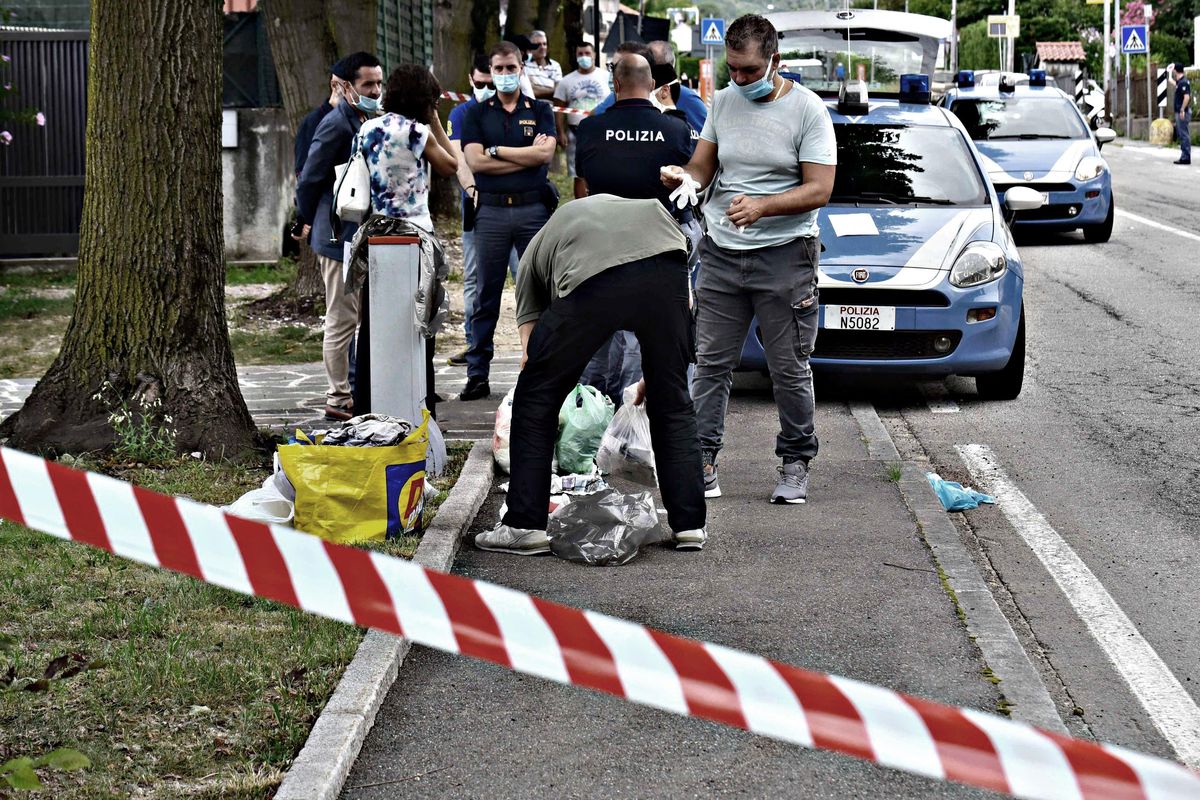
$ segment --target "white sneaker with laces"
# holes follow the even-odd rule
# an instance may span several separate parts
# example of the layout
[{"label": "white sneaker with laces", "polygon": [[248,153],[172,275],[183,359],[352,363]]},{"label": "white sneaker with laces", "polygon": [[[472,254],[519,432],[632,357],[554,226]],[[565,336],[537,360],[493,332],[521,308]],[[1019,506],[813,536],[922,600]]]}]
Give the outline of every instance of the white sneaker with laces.
[{"label": "white sneaker with laces", "polygon": [[675,550],[702,550],[707,540],[707,533],[705,528],[682,531],[674,533]]},{"label": "white sneaker with laces", "polygon": [[494,529],[477,534],[475,541],[476,547],[482,550],[520,555],[542,555],[550,552],[550,540],[545,530],[519,529],[500,523]]}]

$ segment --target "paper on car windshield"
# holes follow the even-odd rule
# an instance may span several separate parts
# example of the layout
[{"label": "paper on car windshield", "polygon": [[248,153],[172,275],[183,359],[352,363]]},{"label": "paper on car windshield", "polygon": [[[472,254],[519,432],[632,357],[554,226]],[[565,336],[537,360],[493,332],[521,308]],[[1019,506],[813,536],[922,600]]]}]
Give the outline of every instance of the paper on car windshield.
[{"label": "paper on car windshield", "polygon": [[880,234],[871,215],[864,213],[855,213],[853,214],[830,215],[829,220],[834,229],[835,235],[839,237],[856,236],[874,236]]}]

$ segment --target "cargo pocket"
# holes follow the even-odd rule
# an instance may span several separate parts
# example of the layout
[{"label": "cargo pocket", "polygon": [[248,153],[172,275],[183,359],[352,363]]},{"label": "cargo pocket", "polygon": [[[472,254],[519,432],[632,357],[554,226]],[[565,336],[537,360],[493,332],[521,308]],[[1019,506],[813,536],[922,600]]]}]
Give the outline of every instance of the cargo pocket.
[{"label": "cargo pocket", "polygon": [[799,301],[792,306],[793,316],[797,331],[797,338],[800,356],[806,358],[811,355],[815,347],[817,335],[819,315],[819,294],[815,287]]}]

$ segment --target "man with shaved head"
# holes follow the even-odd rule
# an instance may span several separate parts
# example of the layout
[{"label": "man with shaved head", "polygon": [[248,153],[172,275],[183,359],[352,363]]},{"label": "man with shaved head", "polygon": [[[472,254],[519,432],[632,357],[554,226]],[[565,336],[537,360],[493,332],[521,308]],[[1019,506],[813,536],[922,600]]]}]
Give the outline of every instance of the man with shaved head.
[{"label": "man with shaved head", "polygon": [[[612,69],[616,102],[605,114],[585,119],[577,129],[577,170],[582,195],[609,194],[626,198],[659,200],[682,226],[699,228],[690,209],[678,210],[669,201],[669,193],[660,180],[660,168],[670,165],[682,166],[689,161],[694,145],[691,128],[683,120],[660,112],[649,98],[656,87],[650,60],[636,52],[622,52]],[[620,403],[623,389],[641,379],[641,352],[636,338],[627,331],[618,331],[607,346],[601,348],[585,370],[583,382],[596,387]]]}]

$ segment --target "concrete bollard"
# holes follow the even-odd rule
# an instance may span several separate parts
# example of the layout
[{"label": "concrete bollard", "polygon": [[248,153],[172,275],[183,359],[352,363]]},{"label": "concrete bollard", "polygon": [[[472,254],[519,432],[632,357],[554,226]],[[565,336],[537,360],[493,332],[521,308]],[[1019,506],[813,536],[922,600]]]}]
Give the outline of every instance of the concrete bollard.
[{"label": "concrete bollard", "polygon": [[1151,144],[1155,145],[1166,146],[1171,144],[1174,126],[1171,120],[1165,119],[1155,119],[1151,125],[1149,140]]}]

